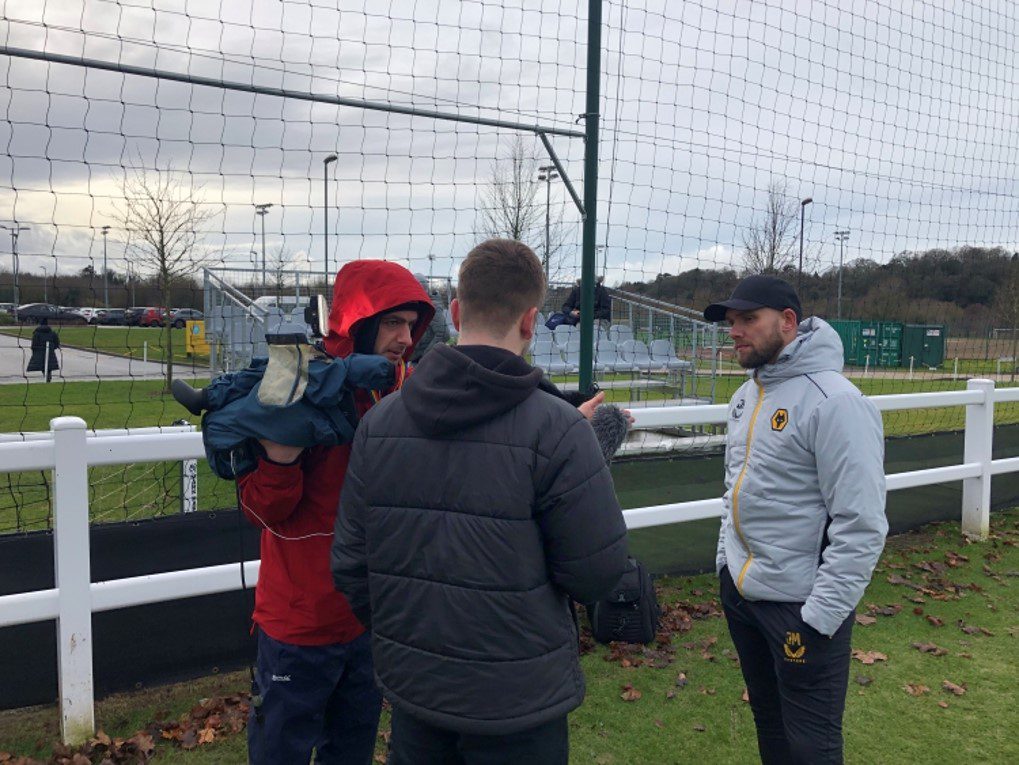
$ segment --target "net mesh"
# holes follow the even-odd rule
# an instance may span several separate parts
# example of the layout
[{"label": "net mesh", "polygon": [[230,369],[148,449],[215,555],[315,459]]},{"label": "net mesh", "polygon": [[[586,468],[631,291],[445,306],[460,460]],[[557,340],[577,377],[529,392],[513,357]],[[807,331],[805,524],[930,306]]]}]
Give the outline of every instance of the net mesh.
[{"label": "net mesh", "polygon": [[[587,2],[516,0],[382,4],[353,0],[223,2],[100,0],[7,0],[0,31],[0,301],[91,310],[48,314],[61,343],[51,356],[31,344],[38,313],[0,314],[0,431],[16,438],[47,429],[51,417],[76,414],[96,429],[168,425],[186,414],[165,391],[168,373],[201,383],[258,353],[266,324],[326,287],[340,264],[360,257],[394,260],[423,275],[440,304],[448,304],[461,258],[479,239],[494,235],[520,237],[547,263],[551,287],[543,315],[564,310],[580,268],[581,218],[566,185],[582,186],[584,141],[568,135],[550,135],[564,178],[533,131],[398,113],[412,109],[576,132],[585,100]],[[701,311],[749,272],[773,271],[797,284],[807,313],[840,323],[848,375],[868,394],[955,389],[977,374],[1012,385],[1019,355],[1019,241],[1016,186],[1019,142],[1012,82],[1017,15],[1010,4],[923,2],[901,7],[868,3],[670,3],[648,0],[603,3],[597,262],[612,305],[599,327],[595,376],[611,400],[633,406],[726,402],[743,378],[724,329],[704,323]],[[92,469],[93,511],[97,521],[180,511],[179,463]],[[0,532],[43,527],[49,523],[49,475],[5,473],[0,481]],[[541,335],[534,355],[564,387],[576,387],[577,340],[563,329]],[[894,436],[957,429],[964,423],[962,408],[887,413],[885,427]],[[717,447],[721,431],[711,427],[644,435],[634,449],[682,454]],[[160,253],[139,220],[161,208],[182,236]],[[202,464],[199,477],[199,507],[229,506],[233,489],[215,481]],[[106,70],[103,62],[168,72],[175,80]],[[83,58],[84,67],[26,57],[25,51]],[[998,405],[998,422],[1019,420],[1019,408]],[[370,102],[367,109],[327,102],[339,98]],[[188,324],[203,318],[208,344]],[[286,96],[244,90],[285,89]]]}]

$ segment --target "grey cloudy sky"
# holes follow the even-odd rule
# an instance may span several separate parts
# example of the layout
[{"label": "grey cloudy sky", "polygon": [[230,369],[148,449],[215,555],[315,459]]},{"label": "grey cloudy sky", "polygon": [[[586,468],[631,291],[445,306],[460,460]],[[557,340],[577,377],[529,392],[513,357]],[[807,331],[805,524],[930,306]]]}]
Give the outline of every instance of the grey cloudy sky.
[{"label": "grey cloudy sky", "polygon": [[[902,250],[977,244],[1019,247],[1019,108],[1014,91],[1016,11],[1010,3],[743,0],[706,2],[633,1],[604,3],[599,229],[612,282],[692,268],[738,265],[742,233],[763,207],[770,182],[783,180],[794,197],[809,197],[807,239],[821,269],[831,265],[835,229],[851,229],[849,256],[886,260]],[[385,256],[426,272],[433,252],[435,274],[449,274],[477,237],[477,203],[509,131],[231,92],[0,56],[0,218],[32,226],[20,241],[24,268],[77,269],[102,252],[96,229],[111,222],[122,176],[132,162],[182,172],[216,213],[204,242],[216,260],[244,264],[258,240],[254,203],[273,202],[265,227],[270,251],[283,243],[311,267],[322,268],[322,159],[333,150],[340,155],[330,187],[330,251],[344,259]],[[5,44],[257,84],[566,127],[584,110],[587,3],[574,0],[256,1],[247,3],[176,0],[6,0],[0,34]],[[558,137],[554,143],[579,191],[583,177],[583,141]],[[580,247],[578,219],[561,186],[553,186],[553,205]],[[0,236],[0,263],[9,268],[7,240]]]}]

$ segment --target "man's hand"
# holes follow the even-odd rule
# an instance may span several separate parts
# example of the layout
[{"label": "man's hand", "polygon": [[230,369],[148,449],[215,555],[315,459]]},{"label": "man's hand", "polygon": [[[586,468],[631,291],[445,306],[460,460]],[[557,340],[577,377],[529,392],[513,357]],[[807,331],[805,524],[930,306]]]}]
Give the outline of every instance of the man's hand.
[{"label": "man's hand", "polygon": [[605,396],[605,391],[599,391],[596,395],[584,403],[578,406],[578,410],[586,419],[590,420],[593,416],[597,406],[604,402]]},{"label": "man's hand", "polygon": [[283,445],[266,439],[259,439],[259,442],[265,450],[267,458],[275,463],[286,464],[291,464],[297,461],[303,451],[303,447],[299,447]]},{"label": "man's hand", "polygon": [[575,318],[579,318],[580,316],[580,310],[578,309],[573,309],[570,313],[571,316]]}]

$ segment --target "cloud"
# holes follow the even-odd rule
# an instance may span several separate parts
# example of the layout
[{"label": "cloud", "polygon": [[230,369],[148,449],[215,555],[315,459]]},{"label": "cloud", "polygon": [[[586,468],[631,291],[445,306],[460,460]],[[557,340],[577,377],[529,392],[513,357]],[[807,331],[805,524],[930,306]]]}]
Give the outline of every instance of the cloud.
[{"label": "cloud", "polygon": [[[886,260],[901,251],[975,243],[1019,247],[1019,109],[1013,95],[1010,21],[1003,14],[970,4],[878,5],[860,0],[832,4],[779,1],[714,5],[646,0],[604,6],[598,245],[610,279],[646,278],[691,267],[729,267],[738,257],[743,232],[763,208],[769,184],[782,178],[796,197],[811,196],[804,236],[821,269],[835,262],[834,230],[849,228],[852,256]],[[0,218],[32,226],[21,240],[26,270],[59,259],[75,270],[97,257],[97,228],[110,222],[121,178],[133,162],[186,173],[217,214],[204,245],[229,261],[244,260],[261,237],[254,204],[273,202],[266,224],[267,247],[286,245],[321,265],[323,158],[334,150],[340,158],[330,171],[330,250],[336,258],[379,257],[408,261],[414,269],[450,276],[476,237],[476,207],[508,131],[0,57]],[[6,44],[262,85],[571,128],[585,108],[586,2],[511,0],[497,5],[449,0],[389,5],[383,15],[366,2],[329,7],[267,0],[181,10],[172,0],[137,5],[88,0],[78,4],[9,0],[5,5]],[[553,142],[579,192],[583,181],[583,141],[559,137]],[[576,236],[567,270],[579,268],[579,219],[561,186],[553,188],[553,201]],[[109,252],[123,263],[122,232],[115,232]]]}]

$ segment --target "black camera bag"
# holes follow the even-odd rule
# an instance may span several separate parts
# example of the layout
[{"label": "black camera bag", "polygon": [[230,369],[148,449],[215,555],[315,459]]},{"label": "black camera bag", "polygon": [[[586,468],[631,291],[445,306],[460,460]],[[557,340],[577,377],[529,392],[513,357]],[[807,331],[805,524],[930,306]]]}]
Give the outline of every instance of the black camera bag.
[{"label": "black camera bag", "polygon": [[645,567],[631,556],[628,570],[609,594],[601,600],[585,606],[594,639],[599,643],[620,642],[648,644],[654,640],[659,624],[661,611],[651,579]]}]

